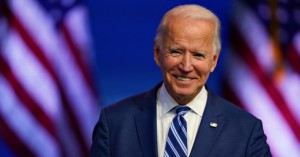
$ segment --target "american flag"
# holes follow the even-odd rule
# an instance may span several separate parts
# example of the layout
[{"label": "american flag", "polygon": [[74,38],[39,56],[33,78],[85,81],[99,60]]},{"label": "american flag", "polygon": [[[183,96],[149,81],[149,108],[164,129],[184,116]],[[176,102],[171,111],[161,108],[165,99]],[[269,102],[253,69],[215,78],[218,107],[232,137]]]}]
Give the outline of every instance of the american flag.
[{"label": "american flag", "polygon": [[255,0],[245,1],[237,1],[233,13],[233,18],[229,32],[230,40],[230,48],[227,56],[226,83],[224,93],[227,97],[255,115],[263,121],[264,129],[267,136],[267,141],[274,157],[300,157],[300,51],[300,2],[297,0]]},{"label": "american flag", "polygon": [[67,156],[78,157],[87,156],[91,141],[92,130],[97,119],[99,108],[98,110],[96,90],[93,85],[91,75],[91,59],[93,56],[90,49],[90,37],[87,30],[86,16],[87,11],[82,0],[1,0],[0,3],[0,139],[6,146],[12,156],[45,157],[56,157]]}]

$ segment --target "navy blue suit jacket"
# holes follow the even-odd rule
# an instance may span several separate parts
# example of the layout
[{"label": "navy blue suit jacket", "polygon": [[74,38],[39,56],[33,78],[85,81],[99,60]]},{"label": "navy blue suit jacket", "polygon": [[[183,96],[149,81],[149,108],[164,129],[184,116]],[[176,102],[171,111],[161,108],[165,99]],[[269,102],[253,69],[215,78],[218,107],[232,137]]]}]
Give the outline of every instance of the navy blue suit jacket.
[{"label": "navy blue suit jacket", "polygon": [[[161,84],[150,91],[142,94],[131,97],[105,108],[101,111],[100,118],[95,127],[93,134],[93,142],[90,153],[90,157],[157,157],[157,150],[156,111],[156,99],[157,91]],[[271,156],[269,147],[266,141],[266,137],[263,130],[261,121],[249,113],[238,108],[229,102],[215,95],[208,88],[208,98],[206,106],[196,138],[191,152],[190,157],[267,157]],[[210,122],[217,123],[217,127],[210,126]]]}]

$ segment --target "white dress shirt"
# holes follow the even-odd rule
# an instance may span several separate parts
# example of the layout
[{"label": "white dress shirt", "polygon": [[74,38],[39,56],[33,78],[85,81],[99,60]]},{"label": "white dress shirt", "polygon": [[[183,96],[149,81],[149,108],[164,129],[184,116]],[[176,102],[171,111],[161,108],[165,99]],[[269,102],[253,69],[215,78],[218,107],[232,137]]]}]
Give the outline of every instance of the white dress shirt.
[{"label": "white dress shirt", "polygon": [[[164,83],[161,88],[158,90],[157,97],[157,139],[158,153],[158,157],[163,157],[165,149],[166,141],[168,134],[169,128],[173,119],[176,115],[175,111],[171,109],[178,105],[175,101],[168,93],[165,88]],[[190,103],[189,103],[185,105],[191,108],[191,110],[187,112],[184,116],[185,119],[187,123],[187,143],[188,155],[190,155],[191,150],[198,130],[205,107],[207,100],[207,91],[204,86],[201,91]]]}]

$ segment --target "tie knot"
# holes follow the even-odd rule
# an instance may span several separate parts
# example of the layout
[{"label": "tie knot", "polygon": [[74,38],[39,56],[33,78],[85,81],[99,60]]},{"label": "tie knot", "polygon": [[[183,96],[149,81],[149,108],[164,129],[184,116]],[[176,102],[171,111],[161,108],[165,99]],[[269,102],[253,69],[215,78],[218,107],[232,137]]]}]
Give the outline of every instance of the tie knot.
[{"label": "tie knot", "polygon": [[183,115],[182,116],[187,112],[191,109],[190,108],[186,106],[176,106],[175,111],[176,109],[176,114],[179,116]]}]

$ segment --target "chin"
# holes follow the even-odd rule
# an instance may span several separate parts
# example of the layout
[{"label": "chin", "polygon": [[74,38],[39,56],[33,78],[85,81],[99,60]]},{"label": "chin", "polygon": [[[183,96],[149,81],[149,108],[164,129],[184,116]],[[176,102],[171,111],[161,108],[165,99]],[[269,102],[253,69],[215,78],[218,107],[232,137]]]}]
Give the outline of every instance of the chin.
[{"label": "chin", "polygon": [[195,90],[187,90],[189,91],[183,90],[178,90],[176,91],[175,92],[175,93],[178,97],[187,98],[193,97],[195,94]]},{"label": "chin", "polygon": [[201,88],[197,87],[187,87],[189,88],[176,87],[172,88],[175,90],[173,90],[175,94],[186,97],[191,97],[197,95],[199,92],[200,94],[200,92],[203,87],[203,85]]}]

